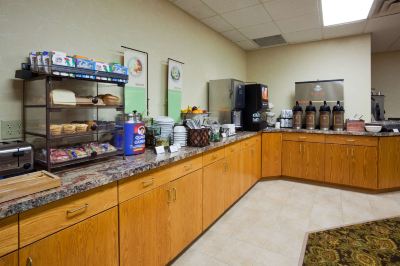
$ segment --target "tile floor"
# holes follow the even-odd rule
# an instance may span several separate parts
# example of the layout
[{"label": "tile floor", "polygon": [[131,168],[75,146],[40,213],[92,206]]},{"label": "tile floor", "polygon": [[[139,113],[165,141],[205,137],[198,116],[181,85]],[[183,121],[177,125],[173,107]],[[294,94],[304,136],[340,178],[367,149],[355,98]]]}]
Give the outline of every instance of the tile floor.
[{"label": "tile floor", "polygon": [[313,231],[350,224],[396,216],[400,214],[400,192],[396,192],[374,195],[281,180],[260,182],[256,185],[183,254],[172,264],[176,266],[195,266],[244,265],[249,266],[260,265],[273,266],[298,265],[304,238],[306,232]]}]

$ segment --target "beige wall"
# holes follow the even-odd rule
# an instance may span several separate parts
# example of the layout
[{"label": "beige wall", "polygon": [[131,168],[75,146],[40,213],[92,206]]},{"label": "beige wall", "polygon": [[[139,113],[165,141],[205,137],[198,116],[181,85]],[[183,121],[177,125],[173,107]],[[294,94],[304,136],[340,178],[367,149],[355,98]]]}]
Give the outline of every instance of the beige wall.
[{"label": "beige wall", "polygon": [[378,53],[372,54],[372,88],[374,88],[378,91],[381,91],[385,96],[385,112],[386,110],[385,118],[395,117],[400,118],[400,51],[395,52]]},{"label": "beige wall", "polygon": [[301,81],[339,79],[344,79],[344,93],[346,117],[356,114],[363,114],[365,119],[370,120],[370,100],[371,78],[371,42],[370,35],[362,35],[353,37],[278,47],[253,51],[248,54],[247,65],[248,81],[256,81],[269,85],[270,97],[271,102],[275,105],[274,112],[279,113],[281,109],[291,108],[294,104],[295,81]]},{"label": "beige wall", "polygon": [[112,62],[121,61],[121,44],[149,52],[149,80],[150,112],[153,116],[164,113],[165,107],[166,73],[166,62],[169,57],[185,62],[183,105],[199,105],[205,107],[207,102],[206,83],[209,79],[229,78],[246,79],[246,53],[231,42],[165,0],[67,0],[55,0],[51,1],[41,0],[30,1],[26,0],[0,0],[0,120],[21,119],[21,82],[13,80],[14,72],[25,59],[31,50],[54,50],[65,51],[71,54],[79,54],[94,58]]}]

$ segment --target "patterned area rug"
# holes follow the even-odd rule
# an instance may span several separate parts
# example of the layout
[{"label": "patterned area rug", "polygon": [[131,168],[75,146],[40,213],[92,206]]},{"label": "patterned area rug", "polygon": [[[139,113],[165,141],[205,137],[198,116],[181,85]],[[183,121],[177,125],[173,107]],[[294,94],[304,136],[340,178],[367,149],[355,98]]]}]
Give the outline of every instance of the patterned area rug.
[{"label": "patterned area rug", "polygon": [[309,233],[304,255],[303,265],[363,265],[367,266],[382,265],[400,265],[400,217],[387,219],[360,224],[342,227],[319,232]]}]

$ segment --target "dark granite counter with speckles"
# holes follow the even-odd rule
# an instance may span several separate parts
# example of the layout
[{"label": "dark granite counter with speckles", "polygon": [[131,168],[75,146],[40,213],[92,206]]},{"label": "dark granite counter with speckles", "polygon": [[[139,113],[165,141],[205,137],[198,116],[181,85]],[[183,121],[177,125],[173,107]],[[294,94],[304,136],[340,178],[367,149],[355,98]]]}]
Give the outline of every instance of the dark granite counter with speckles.
[{"label": "dark granite counter with speckles", "polygon": [[273,128],[268,128],[263,130],[264,133],[282,132],[295,133],[319,134],[336,135],[341,135],[362,136],[366,136],[381,137],[400,136],[400,133],[390,132],[381,132],[377,133],[369,132],[362,132],[340,131],[336,131],[330,130],[326,131],[322,130],[310,130],[302,129],[280,128],[281,129]]},{"label": "dark granite counter with speckles", "polygon": [[71,168],[70,169],[54,173],[61,177],[62,185],[58,188],[45,191],[9,201],[0,204],[0,219],[32,209],[55,201],[61,199],[102,186],[129,177],[194,156],[231,143],[257,135],[257,132],[239,132],[234,136],[224,139],[220,142],[212,143],[208,146],[203,148],[185,147],[178,152],[172,154],[167,152],[164,154],[157,155],[151,150],[147,150],[144,154],[127,157],[125,161],[120,157],[116,157],[103,161],[88,165]]}]

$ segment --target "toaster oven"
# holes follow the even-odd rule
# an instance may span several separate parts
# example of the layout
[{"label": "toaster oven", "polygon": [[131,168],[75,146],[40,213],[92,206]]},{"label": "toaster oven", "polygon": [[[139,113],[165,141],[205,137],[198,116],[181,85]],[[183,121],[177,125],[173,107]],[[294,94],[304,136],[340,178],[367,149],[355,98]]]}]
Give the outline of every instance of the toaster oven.
[{"label": "toaster oven", "polygon": [[0,142],[0,178],[4,178],[29,172],[33,170],[33,149],[31,145],[26,142],[22,141],[11,141],[7,142]]}]

